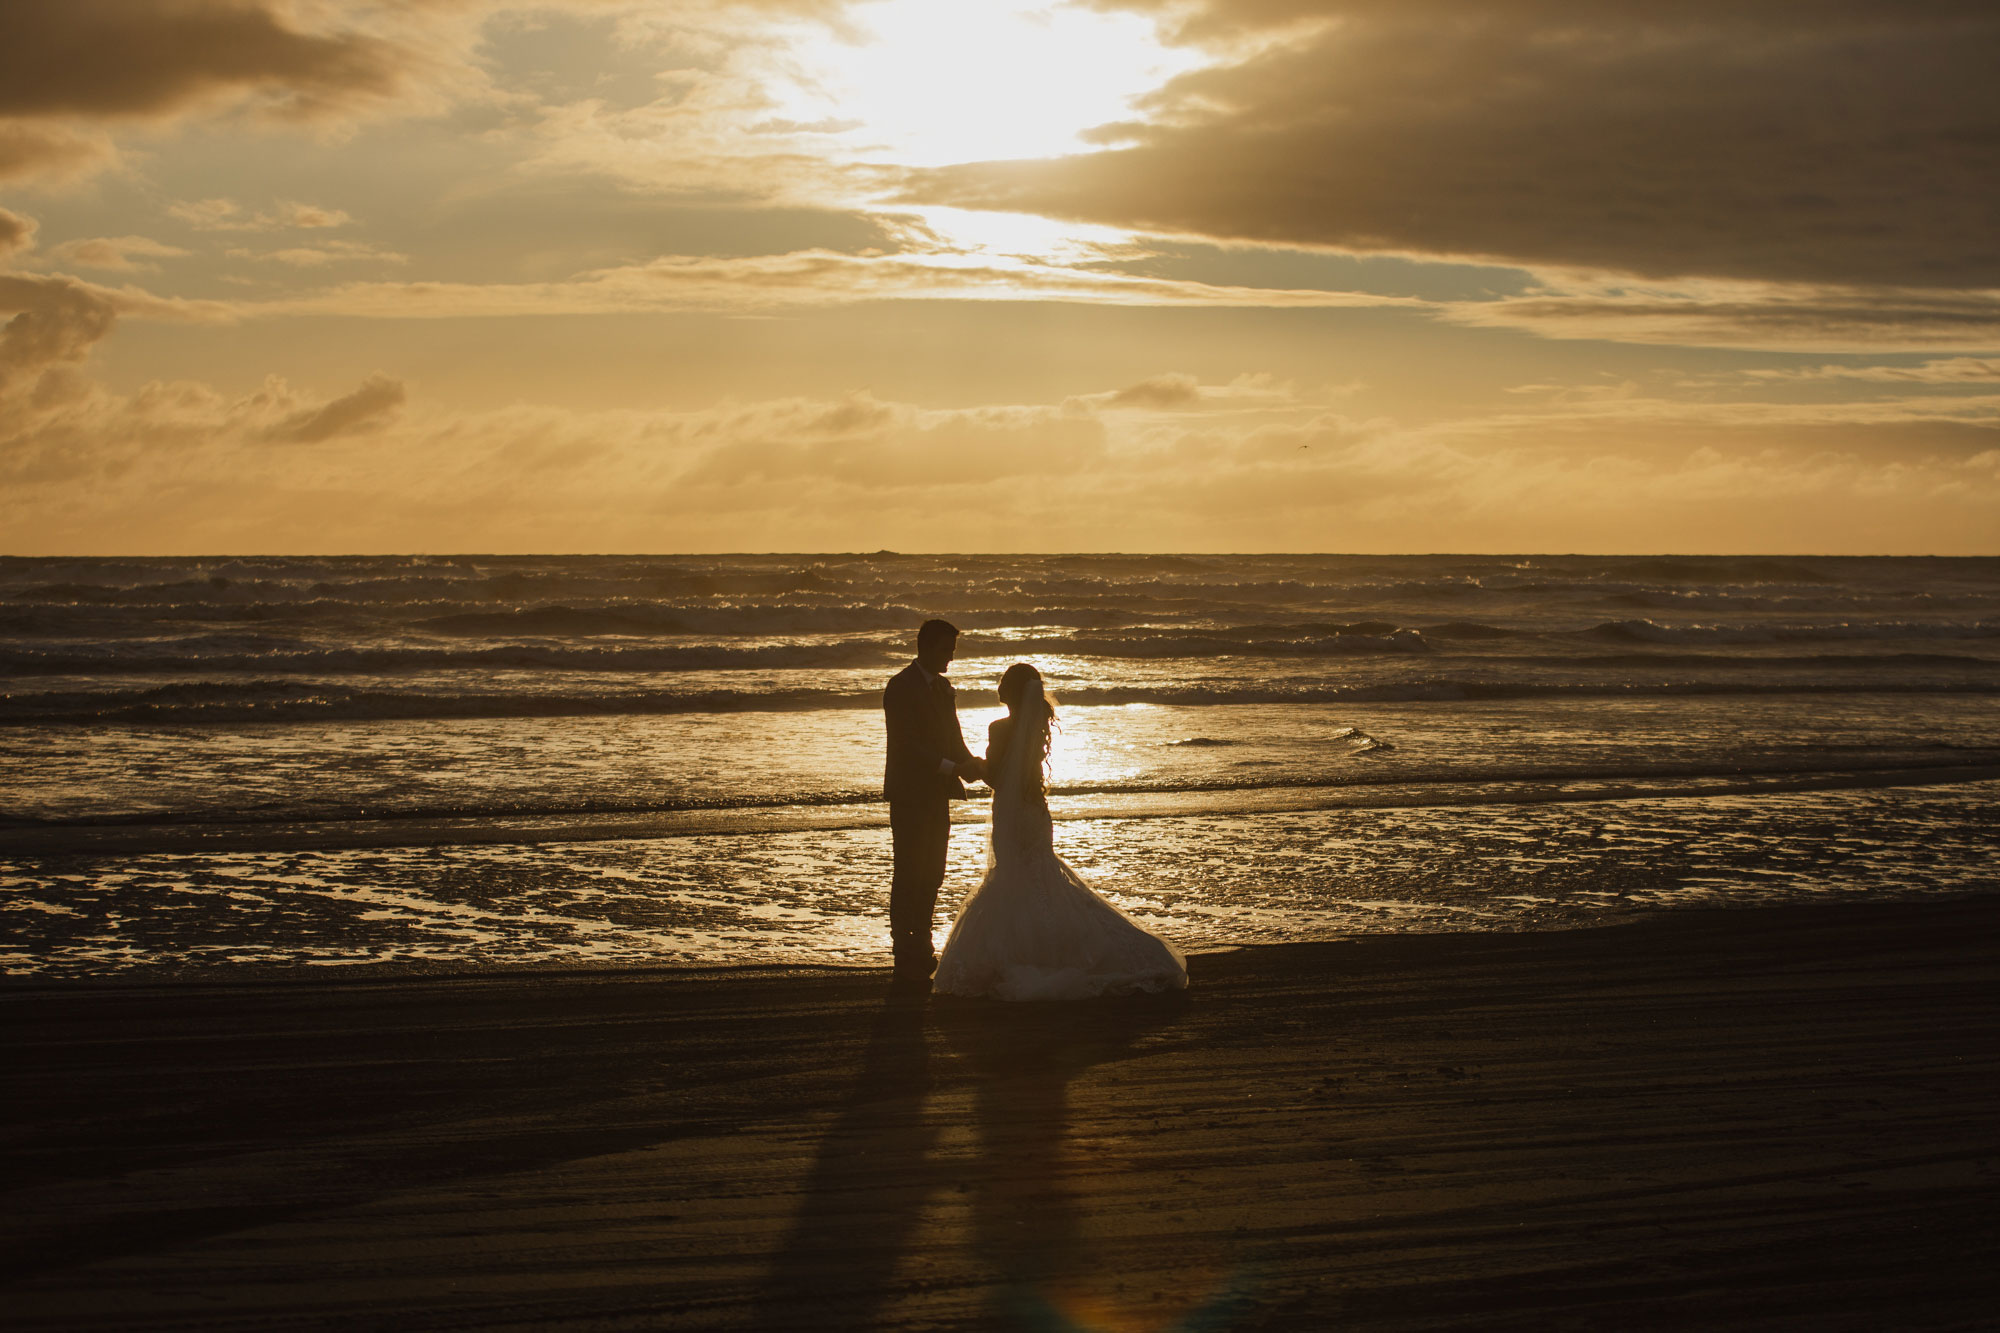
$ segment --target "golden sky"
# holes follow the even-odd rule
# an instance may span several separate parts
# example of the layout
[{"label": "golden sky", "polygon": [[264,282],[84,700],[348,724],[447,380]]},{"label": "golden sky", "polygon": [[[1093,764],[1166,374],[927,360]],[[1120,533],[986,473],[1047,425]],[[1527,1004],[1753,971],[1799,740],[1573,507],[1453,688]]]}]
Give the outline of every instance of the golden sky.
[{"label": "golden sky", "polygon": [[513,5],[482,0],[8,0],[0,26],[0,553],[906,550],[2000,552],[2000,13],[1991,4],[1766,0],[769,0]]}]

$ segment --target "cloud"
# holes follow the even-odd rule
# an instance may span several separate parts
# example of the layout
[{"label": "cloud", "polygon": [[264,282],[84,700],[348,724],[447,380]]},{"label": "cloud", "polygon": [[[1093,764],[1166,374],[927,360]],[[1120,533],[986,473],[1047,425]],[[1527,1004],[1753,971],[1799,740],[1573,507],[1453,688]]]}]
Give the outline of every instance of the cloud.
[{"label": "cloud", "polygon": [[1537,291],[1490,301],[1454,303],[1440,310],[1449,321],[1469,326],[1520,329],[1553,338],[1802,351],[1847,352],[1946,349],[1982,350],[2000,346],[2000,292],[1704,281],[1671,286],[1636,286],[1579,276],[1567,291],[1559,281]]},{"label": "cloud", "polygon": [[97,342],[109,334],[116,322],[116,305],[104,295],[73,279],[61,277],[36,277],[0,273],[0,314],[14,313],[0,329],[0,390],[10,389],[51,368],[80,364]]},{"label": "cloud", "polygon": [[[565,281],[536,283],[354,282],[264,301],[244,301],[227,307],[234,318],[327,314],[379,318],[422,318],[627,312],[652,310],[755,311],[887,300],[1023,300],[1196,307],[1434,307],[1413,298],[1309,289],[1244,288],[1049,263],[957,253],[853,254],[825,249],[739,257],[676,256],[583,274]],[[355,252],[352,257],[401,258]]]},{"label": "cloud", "polygon": [[869,427],[817,439],[809,418],[824,415],[817,405],[804,405],[807,422],[785,423],[715,445],[679,478],[682,485],[735,487],[758,482],[792,489],[831,483],[878,493],[974,487],[1015,480],[1027,484],[1086,466],[1104,453],[1103,431],[1095,422],[1065,418],[1056,408],[922,412],[903,404],[872,413]]},{"label": "cloud", "polygon": [[11,0],[0,23],[0,117],[142,117],[168,114],[202,102],[253,94],[288,112],[304,115],[393,92],[405,70],[406,56],[389,43],[358,31],[307,32],[294,25],[279,6],[254,0],[167,0],[136,5],[123,0]]},{"label": "cloud", "polygon": [[1200,386],[1192,375],[1174,373],[1151,378],[1112,393],[1104,402],[1105,407],[1133,407],[1168,409],[1191,406],[1199,402],[1201,397]]},{"label": "cloud", "polygon": [[243,213],[242,207],[237,201],[227,198],[212,198],[203,200],[179,201],[167,205],[168,214],[199,230],[255,230],[256,224]]},{"label": "cloud", "polygon": [[297,443],[318,443],[338,436],[380,427],[393,417],[406,401],[406,390],[402,382],[380,375],[370,377],[357,389],[322,406],[293,413],[270,429],[270,438]]},{"label": "cloud", "polygon": [[1841,447],[1889,459],[1939,453],[1954,456],[1991,447],[2000,428],[2000,393],[1942,397],[1926,394],[1827,401],[1694,400],[1649,396],[1622,384],[1600,392],[1542,385],[1523,391],[1531,398],[1539,388],[1544,401],[1533,407],[1471,415],[1429,429],[1430,436],[1463,442],[1500,440],[1560,442],[1599,449],[1615,443],[1637,456],[1661,441],[1729,446],[1752,442],[1792,446],[1815,435],[1840,440]]},{"label": "cloud", "polygon": [[292,247],[260,252],[239,248],[231,249],[226,253],[233,258],[273,262],[296,268],[322,268],[339,262],[370,261],[401,264],[408,262],[408,256],[379,248],[366,242],[330,240],[315,246]]},{"label": "cloud", "polygon": [[1895,384],[1963,385],[1968,384],[2000,384],[2000,359],[1956,357],[1909,366],[1832,364],[1815,367],[1789,369],[1753,368],[1741,373],[1749,379],[1780,381],[1847,380]]},{"label": "cloud", "polygon": [[1154,376],[1114,391],[1072,396],[1064,401],[1065,410],[1075,413],[1090,413],[1108,410],[1171,413],[1199,410],[1266,411],[1297,407],[1300,401],[1293,386],[1266,373],[1246,373],[1223,385],[1201,385],[1195,377],[1180,371]]},{"label": "cloud", "polygon": [[159,242],[142,236],[125,236],[79,239],[68,241],[51,248],[46,255],[51,261],[107,270],[126,271],[156,270],[158,266],[144,261],[149,259],[183,257],[189,254],[188,250]]},{"label": "cloud", "polygon": [[319,229],[339,227],[352,223],[353,217],[345,211],[290,200],[280,201],[267,209],[252,213],[234,198],[219,197],[200,200],[180,200],[168,205],[167,214],[199,230],[222,231],[271,231],[285,229]]},{"label": "cloud", "polygon": [[285,225],[302,229],[318,229],[339,227],[350,224],[353,220],[350,214],[338,209],[331,209],[295,201],[282,201],[273,214]]},{"label": "cloud", "polygon": [[910,201],[1029,211],[1135,229],[1212,238],[1608,271],[1657,278],[1704,276],[1767,282],[1929,289],[2000,287],[2000,101],[1991,96],[1991,71],[2000,61],[2000,15],[1955,3],[1793,5],[1771,0],[1665,6],[1629,0],[1415,0],[1399,5],[1211,0],[1185,35],[1214,43],[1220,63],[1177,79],[1143,106],[1146,118],[1100,131],[1105,150],[1049,161],[969,164],[910,175]]},{"label": "cloud", "polygon": [[0,208],[0,259],[12,254],[23,253],[34,248],[38,225],[34,219]]},{"label": "cloud", "polygon": [[50,184],[89,174],[109,164],[116,156],[108,139],[100,133],[83,132],[65,127],[0,119],[0,181],[34,179]]},{"label": "cloud", "polygon": [[[524,7],[512,0],[427,0],[423,3],[383,4],[367,0],[10,0],[0,7],[0,180],[59,181],[101,169],[118,158],[106,129],[159,129],[197,116],[246,113],[270,122],[306,123],[335,131],[360,116],[433,112],[467,106],[504,117],[528,110],[535,99],[497,86],[487,60],[488,24],[497,17],[523,23]],[[541,17],[566,8],[610,17],[621,44],[679,44],[698,66],[735,47],[768,43],[772,23],[836,24],[852,0],[689,0],[664,12],[643,0],[556,0],[525,9]]]}]

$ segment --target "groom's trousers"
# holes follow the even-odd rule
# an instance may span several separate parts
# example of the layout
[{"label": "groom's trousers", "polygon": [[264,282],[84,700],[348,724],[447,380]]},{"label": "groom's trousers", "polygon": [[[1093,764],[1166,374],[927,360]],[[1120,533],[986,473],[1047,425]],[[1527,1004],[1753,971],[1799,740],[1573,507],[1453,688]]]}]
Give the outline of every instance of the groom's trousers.
[{"label": "groom's trousers", "polygon": [[937,899],[945,875],[950,822],[948,797],[941,795],[889,801],[894,863],[889,916],[896,971],[928,977],[934,961],[932,938]]}]

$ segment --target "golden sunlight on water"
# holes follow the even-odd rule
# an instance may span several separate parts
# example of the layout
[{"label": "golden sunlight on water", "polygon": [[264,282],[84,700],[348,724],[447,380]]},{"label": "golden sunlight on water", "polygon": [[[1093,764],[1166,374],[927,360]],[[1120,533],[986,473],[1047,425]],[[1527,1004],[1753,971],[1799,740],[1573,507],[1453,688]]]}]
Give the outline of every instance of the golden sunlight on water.
[{"label": "golden sunlight on water", "polygon": [[[1142,715],[1159,711],[1147,704],[1065,709],[1057,699],[1058,717],[1047,772],[1051,787],[1095,786],[1132,780],[1157,758],[1161,742],[1146,729],[1134,725]],[[1006,714],[1005,707],[996,704],[961,708],[961,719],[969,748],[983,754],[988,726]]]}]

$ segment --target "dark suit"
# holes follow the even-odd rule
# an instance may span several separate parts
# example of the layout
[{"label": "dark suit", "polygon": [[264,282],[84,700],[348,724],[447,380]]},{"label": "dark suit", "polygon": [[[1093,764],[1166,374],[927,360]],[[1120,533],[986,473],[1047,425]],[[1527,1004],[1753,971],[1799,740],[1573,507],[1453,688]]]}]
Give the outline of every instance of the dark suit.
[{"label": "dark suit", "polygon": [[949,828],[949,801],[967,797],[963,783],[943,769],[972,759],[962,737],[952,686],[940,675],[935,686],[923,668],[914,662],[889,681],[883,700],[888,741],[884,789],[890,808],[894,861],[890,909],[892,939],[897,971],[928,975],[934,957],[931,939],[937,896],[945,874]]}]

